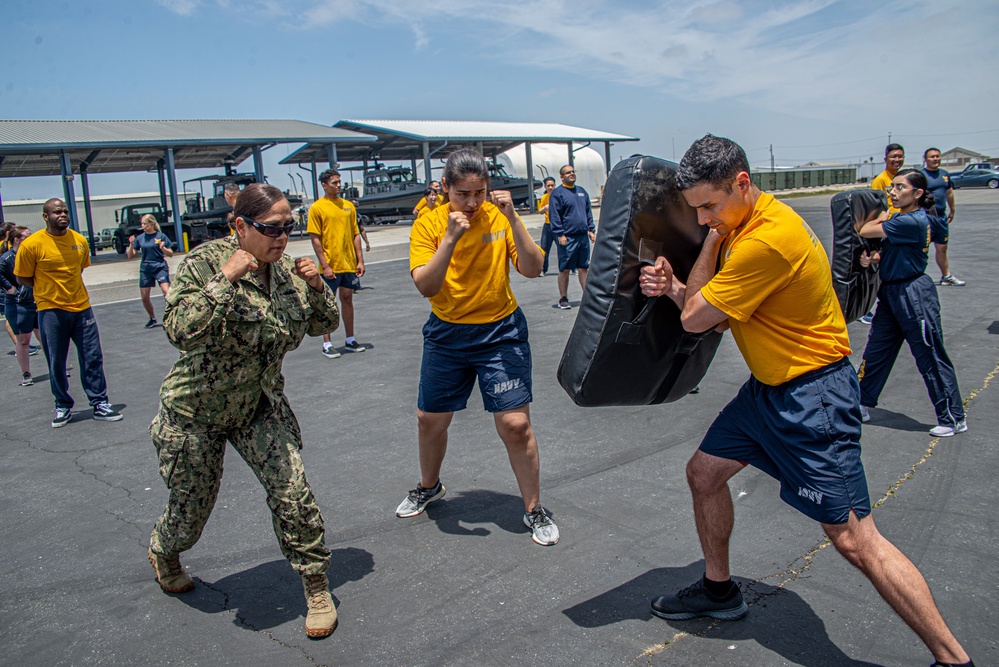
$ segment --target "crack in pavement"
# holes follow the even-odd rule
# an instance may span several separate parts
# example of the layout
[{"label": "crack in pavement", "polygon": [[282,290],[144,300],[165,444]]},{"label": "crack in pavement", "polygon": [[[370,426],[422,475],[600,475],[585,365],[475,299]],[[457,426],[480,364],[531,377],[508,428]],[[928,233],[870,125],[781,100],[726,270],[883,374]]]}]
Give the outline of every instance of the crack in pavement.
[{"label": "crack in pavement", "polygon": [[261,634],[265,636],[283,648],[300,652],[310,663],[316,667],[329,667],[323,663],[320,663],[314,658],[302,647],[286,643],[274,635],[271,631],[258,628],[254,626],[248,621],[235,609],[229,608],[229,594],[224,590],[214,586],[195,576],[193,578],[206,588],[221,595],[223,599],[219,609],[224,612],[231,612],[237,624],[253,632]]},{"label": "crack in pavement", "polygon": [[[766,598],[781,594],[786,586],[804,575],[811,567],[817,554],[833,544],[826,536],[817,542],[809,551],[789,562],[784,570],[762,577],[741,586],[747,606],[752,607]],[[882,497],[872,504],[872,512],[886,503],[889,498],[895,497],[898,491],[904,483],[915,476],[919,469],[934,453],[935,447],[942,438],[938,437],[932,440],[923,456],[912,465],[908,471],[890,487]],[[697,632],[679,632],[670,639],[647,649],[634,659],[633,664],[644,657],[649,665],[653,656],[667,649],[686,636],[704,637],[724,621],[712,620],[705,628]],[[999,373],[999,362],[994,369],[985,376],[980,387],[970,392],[963,402],[966,412],[970,412],[974,402],[982,392],[990,386],[991,382]],[[764,591],[756,589],[756,585],[778,578],[777,583],[771,585],[773,590]]]}]

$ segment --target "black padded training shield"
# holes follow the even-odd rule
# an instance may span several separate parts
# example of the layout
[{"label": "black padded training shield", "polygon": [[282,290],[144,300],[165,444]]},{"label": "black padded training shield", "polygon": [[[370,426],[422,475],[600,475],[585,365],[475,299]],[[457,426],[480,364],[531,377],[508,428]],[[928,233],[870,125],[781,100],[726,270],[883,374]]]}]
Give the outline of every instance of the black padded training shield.
[{"label": "black padded training shield", "polygon": [[679,309],[668,297],[645,298],[638,285],[641,266],[665,255],[679,279],[685,283],[708,230],[698,225],[695,211],[685,202],[675,183],[675,164],[654,157],[638,156],[619,162],[609,175],[602,200],[598,233],[591,260],[586,286],[558,371],[558,381],[578,406],[646,405],[674,401],[689,393],[700,382],[713,358],[722,334],[713,331],[703,334],[688,334],[682,328]]},{"label": "black padded training shield", "polygon": [[872,267],[864,268],[858,263],[862,252],[881,250],[881,239],[864,239],[857,233],[857,228],[880,212],[888,210],[886,194],[882,190],[856,189],[838,193],[832,197],[830,204],[833,229],[833,247],[831,265],[834,288],[847,323],[853,322],[868,312],[874,305],[880,283],[878,272]]}]

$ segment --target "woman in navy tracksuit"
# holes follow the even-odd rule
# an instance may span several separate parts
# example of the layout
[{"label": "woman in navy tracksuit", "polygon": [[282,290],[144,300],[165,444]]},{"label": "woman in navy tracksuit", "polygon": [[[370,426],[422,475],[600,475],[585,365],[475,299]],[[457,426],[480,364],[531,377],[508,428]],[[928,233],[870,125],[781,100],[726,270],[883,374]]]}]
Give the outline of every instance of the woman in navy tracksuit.
[{"label": "woman in navy tracksuit", "polygon": [[878,309],[874,317],[859,372],[863,421],[870,421],[869,408],[876,405],[903,341],[908,343],[935,409],[938,425],[929,431],[931,435],[945,437],[967,430],[966,418],[954,368],[944,348],[938,296],[934,282],[926,273],[931,235],[931,215],[935,205],[924,174],[912,169],[898,171],[888,192],[893,204],[900,211],[889,218],[887,212],[860,228],[860,236],[867,238],[884,238],[879,269],[881,280]]}]

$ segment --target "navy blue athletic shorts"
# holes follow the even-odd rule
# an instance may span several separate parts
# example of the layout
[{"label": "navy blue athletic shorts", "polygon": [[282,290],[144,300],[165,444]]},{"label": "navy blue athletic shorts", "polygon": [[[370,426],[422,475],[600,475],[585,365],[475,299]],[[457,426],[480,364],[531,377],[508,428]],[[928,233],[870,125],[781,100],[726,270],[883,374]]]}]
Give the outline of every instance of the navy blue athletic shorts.
[{"label": "navy blue athletic shorts", "polygon": [[31,333],[33,329],[37,328],[37,311],[32,300],[29,306],[17,303],[14,295],[8,295],[8,300],[4,305],[4,315],[15,335]]},{"label": "navy blue athletic shorts", "polygon": [[333,279],[328,279],[323,277],[324,282],[329,286],[335,295],[339,287],[343,287],[348,289],[355,290],[361,285],[356,273],[336,273]]},{"label": "navy blue athletic shorts", "polygon": [[150,288],[163,283],[169,283],[169,270],[167,265],[154,265],[148,269],[144,266],[140,266],[139,284],[140,288]]},{"label": "navy blue athletic shorts", "polygon": [[421,411],[434,413],[455,412],[465,408],[477,377],[485,409],[493,413],[519,408],[532,402],[532,363],[526,319],[519,306],[512,314],[497,322],[484,324],[456,324],[445,322],[432,314],[423,328],[424,342],[419,385],[418,407]]},{"label": "navy blue athletic shorts", "polygon": [[721,412],[707,432],[699,449],[708,454],[754,466],[778,480],[781,486],[780,496],[785,502],[816,521],[828,524],[846,523],[851,509],[860,519],[870,513],[870,499],[861,456],[861,417],[859,405],[859,384],[849,359],[845,358],[823,368],[812,371],[779,386],[768,386],[751,377],[743,386],[738,394]]},{"label": "navy blue athletic shorts", "polygon": [[567,236],[567,242],[565,246],[561,245],[556,237],[556,243],[559,271],[563,271],[577,269],[588,269],[590,256],[590,244],[587,232],[582,234]]},{"label": "navy blue athletic shorts", "polygon": [[949,235],[949,223],[947,219],[946,214],[942,215],[933,215],[932,212],[929,217],[931,231],[931,243],[942,245],[947,244]]}]

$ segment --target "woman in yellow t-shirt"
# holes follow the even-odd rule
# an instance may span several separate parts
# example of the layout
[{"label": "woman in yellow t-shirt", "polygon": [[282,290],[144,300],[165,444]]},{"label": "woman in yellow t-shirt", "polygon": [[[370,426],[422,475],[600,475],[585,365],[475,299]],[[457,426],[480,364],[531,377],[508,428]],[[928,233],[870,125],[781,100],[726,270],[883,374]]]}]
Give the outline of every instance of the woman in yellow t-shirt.
[{"label": "woman in yellow t-shirt", "polygon": [[524,501],[524,522],[538,545],[554,545],[559,539],[558,529],[540,502],[539,461],[537,442],[530,422],[531,382],[531,355],[526,321],[510,288],[509,264],[526,277],[538,277],[544,257],[514,209],[509,191],[493,191],[487,200],[489,173],[483,156],[473,149],[461,149],[450,155],[445,165],[443,181],[450,203],[415,220],[411,234],[410,255],[411,275],[420,293],[431,301],[432,313],[423,328],[424,342],[417,412],[421,478],[416,488],[410,491],[395,512],[400,517],[415,516],[446,493],[439,476],[448,443],[448,429],[455,411],[464,409],[477,377],[485,408],[493,414],[495,426],[505,446]]}]

